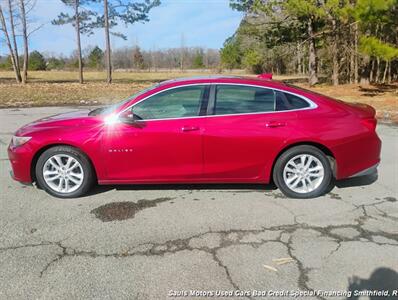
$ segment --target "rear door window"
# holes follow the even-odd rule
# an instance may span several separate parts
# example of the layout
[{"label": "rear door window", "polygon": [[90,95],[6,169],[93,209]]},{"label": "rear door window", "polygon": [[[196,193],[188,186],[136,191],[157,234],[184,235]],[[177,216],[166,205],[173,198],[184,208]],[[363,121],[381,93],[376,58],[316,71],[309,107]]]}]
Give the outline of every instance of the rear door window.
[{"label": "rear door window", "polygon": [[216,88],[214,114],[217,115],[227,115],[252,113],[263,112],[270,112],[275,111],[275,92],[271,89],[250,86],[228,85],[218,85]]}]

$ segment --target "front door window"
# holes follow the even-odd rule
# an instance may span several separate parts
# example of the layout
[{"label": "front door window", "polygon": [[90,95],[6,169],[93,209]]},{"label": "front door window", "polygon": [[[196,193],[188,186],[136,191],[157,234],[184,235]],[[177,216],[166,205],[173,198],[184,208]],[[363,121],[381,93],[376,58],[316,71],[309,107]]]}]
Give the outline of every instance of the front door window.
[{"label": "front door window", "polygon": [[205,91],[206,86],[187,86],[168,90],[161,92],[133,106],[133,112],[139,119],[146,120],[169,119],[192,117],[199,116],[200,104]]}]

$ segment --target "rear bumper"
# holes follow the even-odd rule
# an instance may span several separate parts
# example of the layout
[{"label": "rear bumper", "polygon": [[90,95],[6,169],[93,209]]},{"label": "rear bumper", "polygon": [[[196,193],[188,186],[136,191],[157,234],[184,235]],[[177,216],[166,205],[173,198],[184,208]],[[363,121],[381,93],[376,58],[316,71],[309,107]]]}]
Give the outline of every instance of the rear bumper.
[{"label": "rear bumper", "polygon": [[377,173],[377,168],[379,164],[379,163],[376,164],[370,167],[358,172],[353,175],[350,176],[350,178],[362,176],[365,176]]},{"label": "rear bumper", "polygon": [[335,156],[337,168],[336,179],[342,179],[352,177],[360,176],[372,171],[376,168],[380,161],[381,145],[381,141],[375,132],[366,132],[366,133],[347,139],[346,142],[333,147],[332,151]]},{"label": "rear bumper", "polygon": [[22,183],[28,184],[32,182],[31,174],[30,169],[33,153],[32,149],[31,149],[28,144],[19,147],[15,147],[9,146],[8,149],[8,155],[11,165],[12,170],[10,174],[13,179]]}]

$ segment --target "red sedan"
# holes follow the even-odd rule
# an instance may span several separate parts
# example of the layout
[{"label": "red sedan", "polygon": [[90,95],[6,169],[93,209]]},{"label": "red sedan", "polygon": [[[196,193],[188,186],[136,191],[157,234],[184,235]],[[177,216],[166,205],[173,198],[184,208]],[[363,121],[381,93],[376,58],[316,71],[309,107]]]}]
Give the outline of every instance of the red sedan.
[{"label": "red sedan", "polygon": [[283,83],[270,80],[240,77],[209,77],[180,79],[163,82],[139,93],[118,104],[109,107],[62,114],[38,120],[19,129],[12,139],[8,152],[12,167],[14,179],[23,182],[34,182],[53,196],[65,198],[77,197],[86,193],[93,184],[204,183],[267,183],[274,182],[286,196],[298,198],[316,197],[325,193],[333,180],[362,175],[375,171],[380,159],[381,142],[375,131],[376,124],[375,110],[367,105],[346,103]]}]

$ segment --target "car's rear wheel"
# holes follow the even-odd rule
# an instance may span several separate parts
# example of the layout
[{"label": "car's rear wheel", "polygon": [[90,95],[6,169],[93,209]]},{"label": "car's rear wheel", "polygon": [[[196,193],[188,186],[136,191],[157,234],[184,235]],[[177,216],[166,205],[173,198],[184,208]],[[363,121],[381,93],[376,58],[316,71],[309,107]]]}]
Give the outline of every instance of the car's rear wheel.
[{"label": "car's rear wheel", "polygon": [[71,198],[78,197],[86,193],[90,188],[94,180],[94,173],[90,163],[86,156],[78,150],[69,146],[55,146],[44,151],[39,158],[35,168],[36,179],[40,187],[47,191],[51,195],[62,198]]},{"label": "car's rear wheel", "polygon": [[329,160],[323,152],[314,146],[306,145],[301,145],[289,149],[280,156],[274,166],[273,178],[275,183],[278,187],[286,196],[294,198],[310,198],[317,197],[324,194],[327,190],[330,184],[332,177],[332,172]]}]

